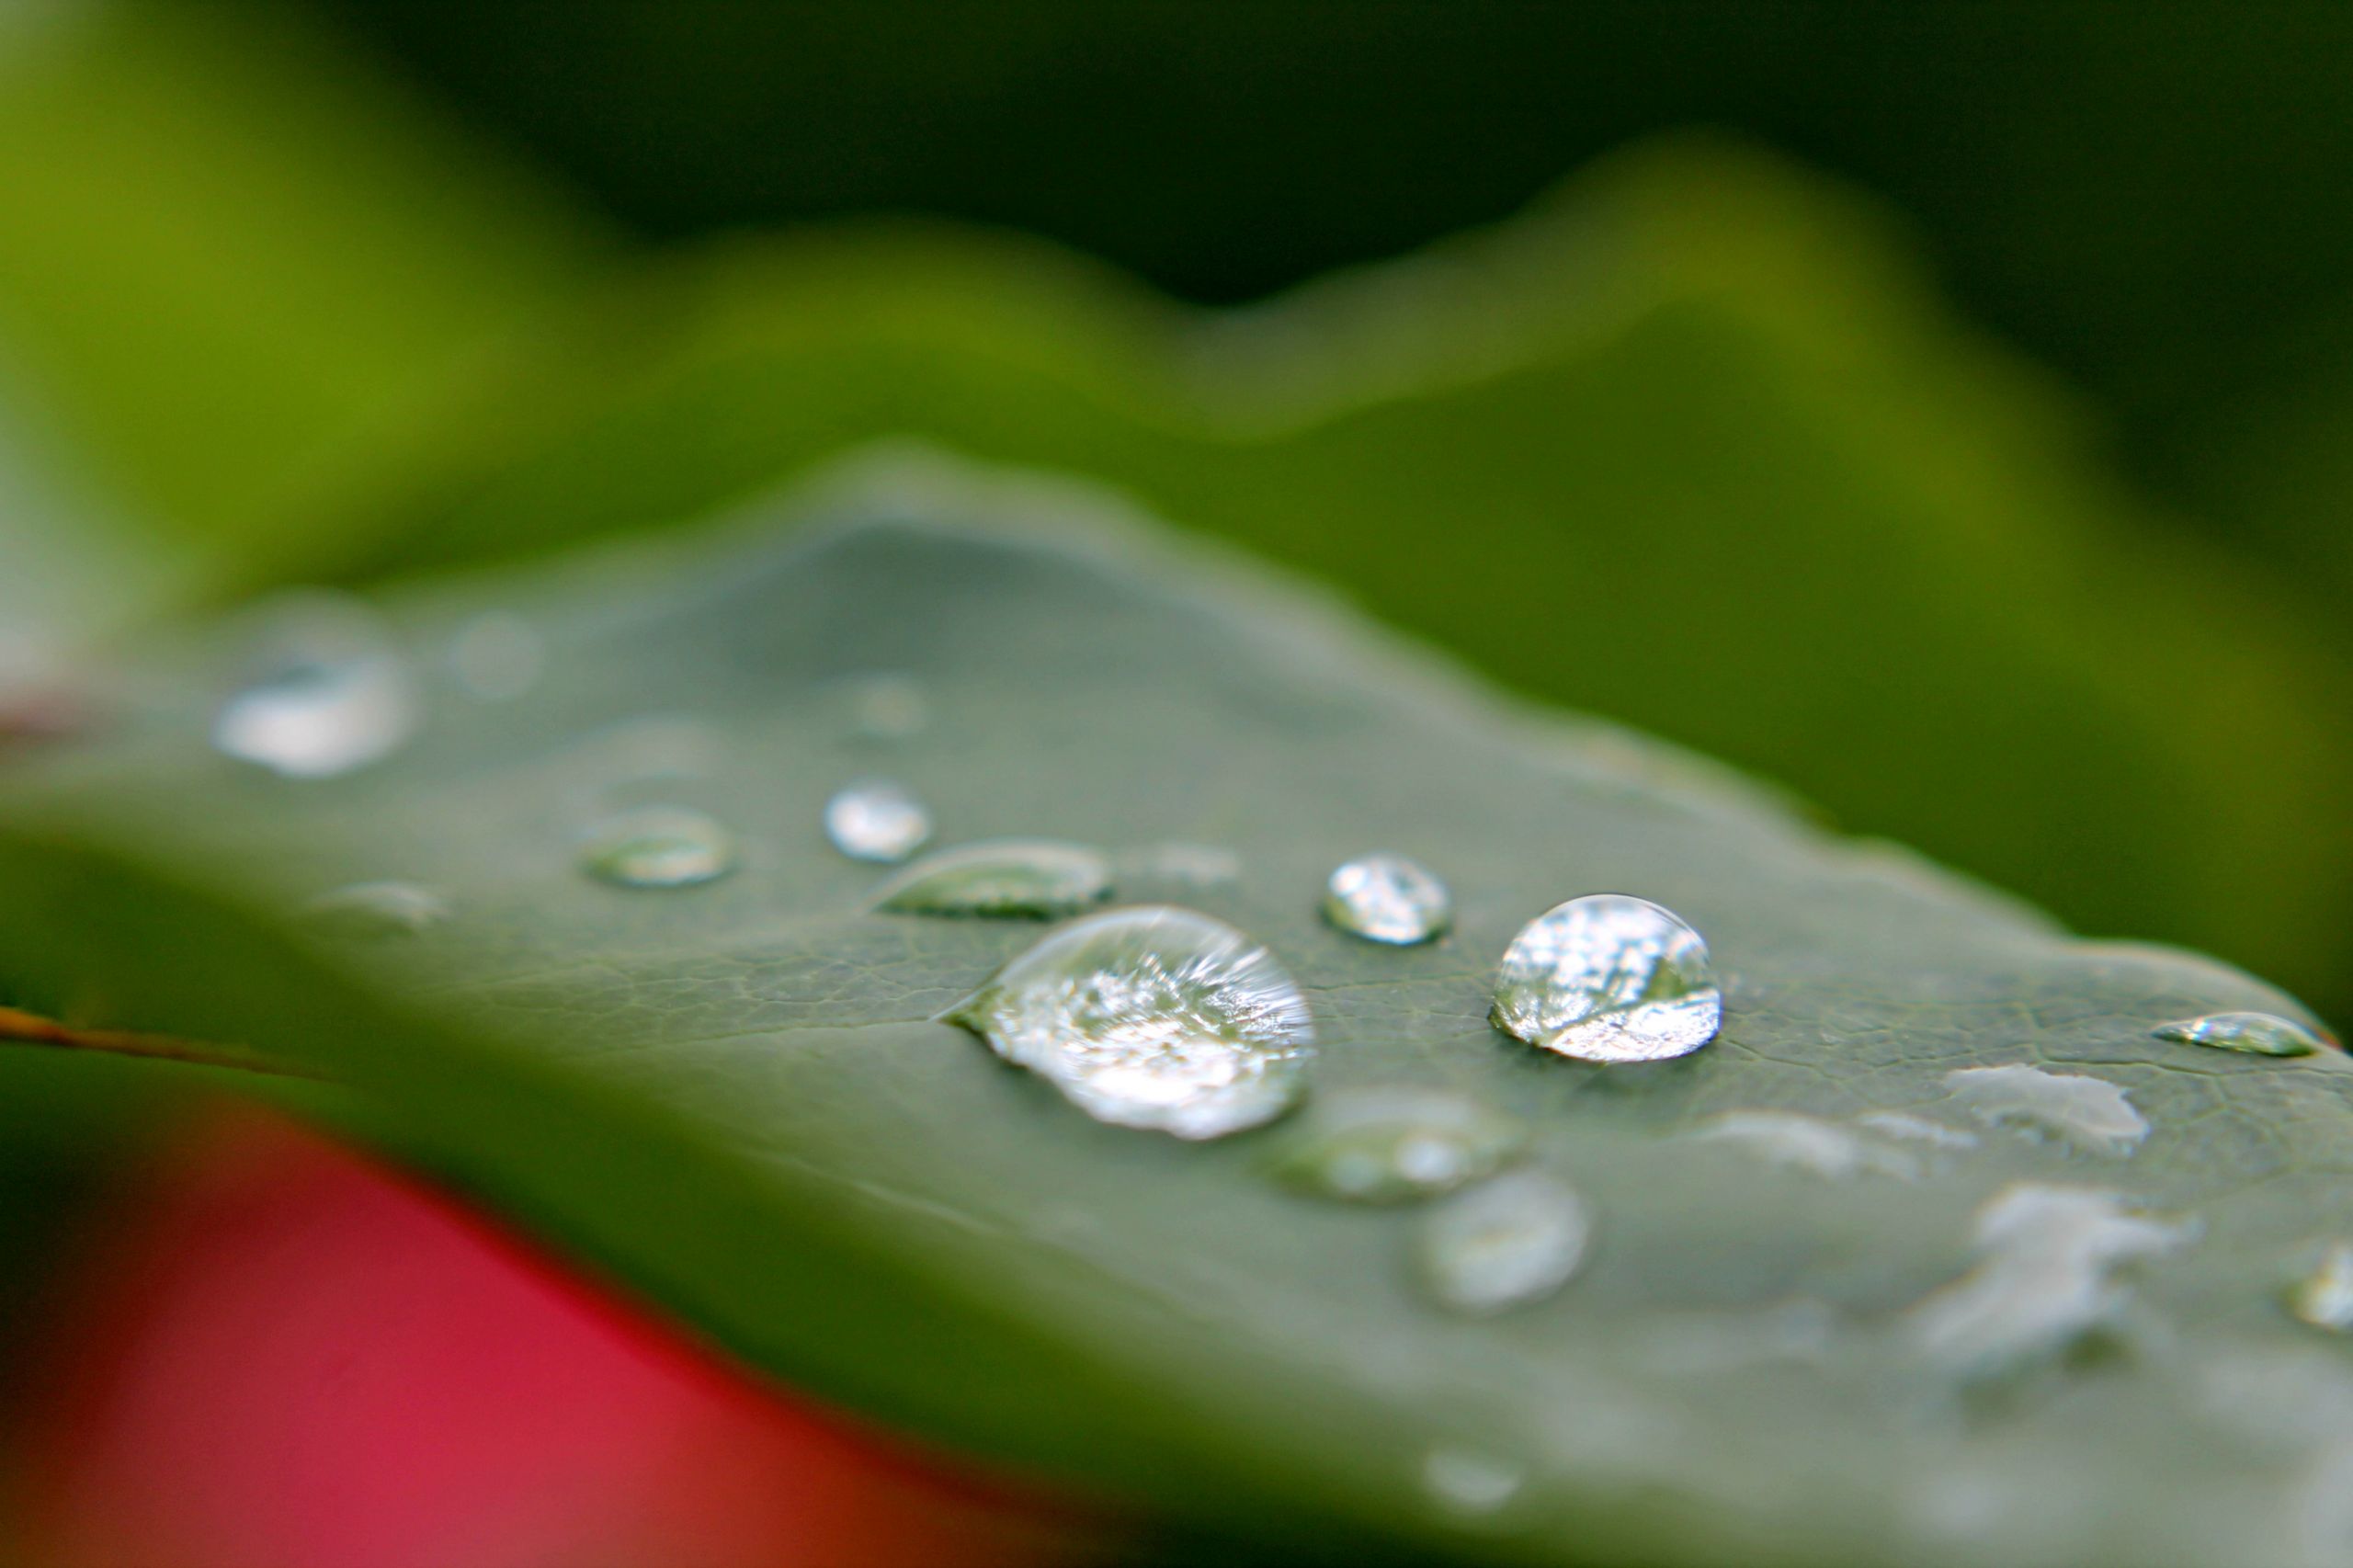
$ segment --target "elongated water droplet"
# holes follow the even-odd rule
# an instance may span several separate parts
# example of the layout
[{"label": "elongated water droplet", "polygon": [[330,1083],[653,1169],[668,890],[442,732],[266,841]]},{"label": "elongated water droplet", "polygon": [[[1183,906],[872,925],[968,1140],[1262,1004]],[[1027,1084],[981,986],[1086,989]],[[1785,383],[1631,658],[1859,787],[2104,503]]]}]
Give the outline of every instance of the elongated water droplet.
[{"label": "elongated water droplet", "polygon": [[823,819],[829,838],[843,854],[858,859],[887,864],[902,863],[932,835],[931,816],[919,800],[904,787],[887,780],[861,780],[836,792],[826,803]]},{"label": "elongated water droplet", "polygon": [[2313,1055],[2324,1048],[2324,1038],[2303,1026],[2284,1017],[2258,1012],[2242,1011],[2215,1014],[2166,1023],[2151,1031],[2157,1039],[2280,1059]]},{"label": "elongated water droplet", "polygon": [[2326,1246],[2313,1269],[2289,1288],[2285,1301],[2291,1314],[2308,1324],[2336,1333],[2353,1332],[2353,1244],[2336,1242]]},{"label": "elongated water droplet", "polygon": [[1417,1239],[1417,1261],[1426,1288],[1442,1306],[1469,1315],[1487,1315],[1530,1304],[1552,1295],[1574,1276],[1586,1251],[1591,1228],[1582,1201],[1565,1183],[1539,1170],[1506,1173],[1445,1200],[1424,1219]]},{"label": "elongated water droplet", "polygon": [[214,721],[211,738],[218,751],[287,777],[314,779],[344,775],[386,757],[409,739],[420,722],[421,706],[409,664],[376,614],[363,605],[322,596],[282,610],[262,676],[223,703]]},{"label": "elongated water droplet", "polygon": [[302,908],[303,918],[315,929],[338,937],[367,938],[413,935],[446,922],[452,913],[448,900],[436,892],[408,881],[384,881],[354,884],[329,892],[309,901]]},{"label": "elongated water droplet", "polygon": [[450,670],[460,688],[480,702],[510,701],[527,694],[538,682],[545,667],[545,642],[529,621],[509,611],[488,611],[467,619],[456,631],[447,654]]},{"label": "elongated water droplet", "polygon": [[1231,926],[1194,912],[1168,906],[1140,906],[1096,915],[1055,932],[1006,966],[947,1018],[979,1035],[999,1057],[1037,1073],[1097,1120],[1197,1140],[1216,1138],[1264,1123],[1290,1108],[1304,1093],[1314,1036],[1305,998],[1267,950]]},{"label": "elongated water droplet", "polygon": [[2010,1129],[2038,1139],[2053,1136],[2087,1152],[2120,1157],[2132,1153],[2150,1131],[2149,1122],[2131,1103],[2126,1090],[2103,1080],[2085,1075],[2052,1074],[2022,1063],[1953,1071],[1944,1075],[1946,1088],[1975,1117],[1990,1127]]},{"label": "elongated water droplet", "polygon": [[1517,1497],[1527,1481],[1527,1466],[1480,1450],[1444,1444],[1430,1450],[1425,1458],[1421,1478],[1425,1492],[1449,1514],[1480,1519],[1498,1513]]},{"label": "elongated water droplet", "polygon": [[1662,906],[1626,895],[1600,894],[1565,902],[1524,927],[1506,949],[1490,1016],[1496,1026],[1528,1043],[1582,1060],[1611,1063],[1656,1061],[1688,1054],[1709,1043],[1722,1024],[1722,1000],[1705,943],[1692,927]]},{"label": "elongated water droplet", "polygon": [[1403,856],[1382,853],[1354,858],[1335,869],[1328,881],[1323,909],[1326,919],[1337,928],[1375,942],[1396,945],[1413,945],[1436,939],[1449,928],[1452,917],[1451,897],[1444,884],[1423,866]]},{"label": "elongated water droplet", "polygon": [[1490,1176],[1526,1149],[1529,1134],[1525,1123],[1466,1096],[1440,1090],[1398,1087],[1346,1091],[1321,1098],[1310,1110],[1305,1127],[1275,1163],[1275,1175],[1293,1187],[1320,1196],[1367,1203],[1405,1202],[1432,1197]]},{"label": "elongated water droplet", "polygon": [[1054,919],[1081,912],[1110,897],[1110,867],[1103,853],[1080,845],[1041,840],[995,840],[965,845],[924,858],[878,892],[874,907],[884,912],[940,916]]},{"label": "elongated water droplet", "polygon": [[649,806],[630,811],[609,820],[593,835],[582,852],[582,868],[597,878],[624,887],[657,889],[680,888],[713,881],[734,869],[740,856],[734,838],[724,826],[702,812],[674,806]]},{"label": "elongated water droplet", "polygon": [[1713,1117],[1695,1127],[1688,1135],[1695,1140],[1733,1143],[1773,1164],[1805,1171],[1828,1179],[1843,1179],[1871,1173],[1910,1181],[1921,1176],[1921,1162],[1915,1154],[1833,1122],[1802,1114],[1778,1110],[1734,1110]]}]

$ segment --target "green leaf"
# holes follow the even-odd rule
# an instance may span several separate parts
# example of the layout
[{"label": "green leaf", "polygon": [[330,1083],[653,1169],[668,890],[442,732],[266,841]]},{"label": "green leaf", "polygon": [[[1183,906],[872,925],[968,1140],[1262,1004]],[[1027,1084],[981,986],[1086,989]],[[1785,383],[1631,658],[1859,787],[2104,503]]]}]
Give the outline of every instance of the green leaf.
[{"label": "green leaf", "polygon": [[[2154,1039],[2153,1028],[2209,1010],[2298,1010],[2247,975],[2169,949],[2076,942],[2035,912],[1889,847],[1830,837],[1720,769],[1608,726],[1518,710],[1309,598],[1101,520],[1073,493],[904,460],[817,503],[814,537],[682,542],[404,600],[405,637],[426,655],[485,608],[521,616],[547,640],[547,676],[527,697],[476,706],[435,676],[430,722],[405,750],[341,779],[292,782],[230,764],[203,741],[244,642],[233,629],[157,660],[120,737],[19,781],[0,862],[0,981],[19,999],[78,994],[97,1020],[244,1044],[346,1080],[439,1168],[763,1367],[912,1429],[1209,1526],[1250,1528],[1346,1556],[1370,1537],[1532,1562],[2251,1562],[2339,1552],[2331,1466],[2347,1438],[2341,1347],[2279,1312],[2274,1291],[2306,1246],[2340,1230],[2353,1156],[2353,1064],[2336,1052],[2284,1063]],[[1314,1090],[1423,1085],[1470,1096],[1531,1126],[1534,1160],[1574,1185],[1596,1225],[1589,1262],[1556,1299],[1487,1321],[1446,1317],[1415,1286],[1416,1210],[1317,1201],[1267,1174],[1277,1129],[1201,1145],[1100,1124],[936,1017],[1039,937],[1035,923],[892,915],[868,903],[884,874],[832,851],[818,821],[832,790],[883,772],[924,795],[947,842],[1052,834],[1111,851],[1123,899],[1180,902],[1256,936],[1302,986],[1321,1036]],[[1519,925],[1568,896],[1608,889],[1660,901],[1705,935],[1727,994],[1722,1038],[1676,1062],[1597,1068],[1521,1046],[1486,1023],[1493,965]],[[2067,1267],[2017,1281],[2022,1308],[2134,1303],[2123,1347],[1961,1391],[1942,1343],[1979,1210],[2018,1180],[2114,1190],[2115,1271],[2072,1296]],[[739,835],[742,866],[691,890],[618,889],[576,867],[580,800],[653,753],[670,776],[644,794],[710,812]],[[1378,847],[1411,854],[1451,884],[1457,929],[1426,948],[1366,944],[1321,920],[1323,879],[1340,858]],[[1931,1117],[1980,1143],[1886,1145],[1850,1180],[1780,1166],[1714,1118],[1733,1110],[1802,1112],[1855,1139],[1870,1112]],[[2015,1088],[1948,1074],[2029,1065],[2094,1082],[2150,1130],[2085,1152],[1972,1120]],[[391,876],[442,891],[453,917],[404,937],[333,948],[287,933],[281,913],[340,882]],[[884,742],[856,724],[857,678],[881,670],[919,682],[930,726]],[[1239,875],[1202,878],[1206,856],[1137,852],[1171,840],[1233,850]]]}]

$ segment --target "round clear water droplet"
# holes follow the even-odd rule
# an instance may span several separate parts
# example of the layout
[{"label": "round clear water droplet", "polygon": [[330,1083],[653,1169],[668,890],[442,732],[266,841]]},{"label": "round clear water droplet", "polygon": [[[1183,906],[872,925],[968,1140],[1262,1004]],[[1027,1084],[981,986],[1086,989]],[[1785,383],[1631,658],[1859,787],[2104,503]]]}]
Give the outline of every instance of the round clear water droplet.
[{"label": "round clear water droplet", "polygon": [[852,858],[885,864],[902,863],[932,835],[932,821],[922,802],[906,788],[887,780],[861,780],[842,790],[829,799],[824,812],[824,829],[835,847]]},{"label": "round clear water droplet", "polygon": [[1279,1178],[1302,1191],[1347,1201],[1371,1203],[1408,1202],[1433,1197],[1491,1176],[1526,1150],[1529,1131],[1523,1122],[1464,1096],[1440,1090],[1399,1087],[1351,1090],[1324,1096],[1308,1112],[1306,1123],[1276,1160],[1272,1170]]},{"label": "round clear water droplet", "polygon": [[925,857],[877,893],[874,907],[884,912],[950,917],[1056,919],[1083,911],[1108,899],[1112,890],[1110,866],[1103,853],[1084,846],[1045,840],[994,840],[967,845]]},{"label": "round clear water droplet", "polygon": [[338,937],[363,939],[414,935],[446,922],[451,916],[451,905],[440,893],[413,883],[392,880],[354,884],[322,894],[304,904],[301,915],[315,929]]},{"label": "round clear water droplet", "polygon": [[2313,1270],[2290,1285],[2285,1299],[2288,1309],[2299,1321],[2336,1334],[2353,1333],[2353,1244],[2336,1242],[2325,1247]]},{"label": "round clear water droplet", "polygon": [[2115,1156],[2130,1155],[2149,1133],[2150,1126],[2120,1086],[2089,1075],[2052,1074],[2023,1063],[1956,1070],[1944,1075],[1945,1087],[1975,1117],[1989,1127],[2012,1130],[2036,1139],[2053,1137],[2086,1152]]},{"label": "round clear water droplet", "polygon": [[1381,852],[1349,860],[1335,869],[1328,881],[1323,908],[1326,919],[1336,927],[1372,941],[1395,945],[1410,945],[1431,941],[1449,930],[1452,918],[1452,901],[1445,885],[1424,867],[1403,856]]},{"label": "round clear water droplet", "polygon": [[1095,915],[1051,934],[999,971],[948,1018],[977,1033],[999,1057],[1039,1074],[1097,1120],[1199,1140],[1220,1137],[1264,1123],[1292,1108],[1303,1095],[1314,1039],[1306,1000],[1267,949],[1229,926],[1194,912],[1167,906],[1141,906]]},{"label": "round clear water droplet", "polygon": [[2289,1019],[2262,1012],[2242,1011],[2215,1014],[2165,1023],[2152,1031],[2156,1039],[2279,1059],[2315,1055],[2327,1042],[2317,1032]]},{"label": "round clear water droplet", "polygon": [[546,657],[543,639],[529,621],[512,612],[490,611],[471,618],[457,630],[449,647],[448,660],[451,674],[461,689],[480,702],[510,701],[529,693],[543,674]]},{"label": "round clear water droplet", "polygon": [[1486,1315],[1537,1302],[1553,1294],[1572,1278],[1586,1256],[1591,1225],[1581,1199],[1565,1183],[1539,1170],[1505,1174],[1445,1200],[1425,1218],[1417,1236],[1417,1262],[1426,1288],[1439,1304],[1464,1314]]},{"label": "round clear water droplet", "polygon": [[1708,1044],[1721,1027],[1722,1005],[1705,942],[1690,926],[1660,905],[1627,895],[1599,894],[1565,902],[1522,928],[1505,953],[1490,1017],[1497,1027],[1529,1043],[1574,1058],[1607,1063],[1650,1062],[1685,1055]]},{"label": "round clear water droplet", "polygon": [[410,739],[421,721],[421,703],[409,665],[381,620],[364,605],[323,595],[281,610],[258,678],[228,699],[217,712],[210,735],[216,750],[286,777],[311,779],[338,777],[383,759]]},{"label": "round clear water droplet", "polygon": [[700,812],[676,806],[652,806],[631,811],[610,820],[593,835],[582,851],[581,865],[589,874],[617,885],[633,888],[680,888],[710,882],[728,874],[738,865],[739,853],[733,835],[716,820]]}]

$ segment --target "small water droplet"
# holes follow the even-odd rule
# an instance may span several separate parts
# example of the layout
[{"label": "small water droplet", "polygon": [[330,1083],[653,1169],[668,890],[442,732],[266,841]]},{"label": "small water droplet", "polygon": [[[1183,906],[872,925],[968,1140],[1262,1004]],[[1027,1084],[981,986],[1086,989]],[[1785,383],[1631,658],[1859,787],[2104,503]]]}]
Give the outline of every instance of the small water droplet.
[{"label": "small water droplet", "polygon": [[932,823],[928,812],[915,794],[895,782],[876,779],[856,782],[833,795],[824,806],[824,820],[828,837],[842,853],[855,859],[888,864],[902,863],[932,835]]},{"label": "small water droplet", "polygon": [[700,812],[677,806],[646,806],[613,817],[594,833],[582,851],[581,865],[588,873],[607,881],[630,888],[680,888],[710,882],[729,874],[738,864],[739,851],[733,835],[718,821]]},{"label": "small water droplet", "polygon": [[538,682],[545,669],[545,642],[529,621],[510,611],[488,611],[469,619],[455,631],[447,656],[450,671],[460,688],[479,701],[494,702],[512,700],[527,694]]},{"label": "small water droplet", "polygon": [[421,705],[407,661],[376,612],[359,603],[323,595],[301,599],[279,611],[259,678],[233,696],[218,711],[211,730],[213,745],[223,754],[290,778],[315,779],[341,776],[384,758],[411,738],[421,719]]},{"label": "small water droplet", "polygon": [[1344,1091],[1318,1100],[1300,1134],[1279,1156],[1273,1171],[1281,1180],[1306,1192],[1344,1200],[1372,1203],[1405,1202],[1432,1197],[1491,1176],[1526,1149],[1527,1125],[1467,1096],[1445,1091],[1400,1087]]},{"label": "small water droplet", "polygon": [[1977,1136],[1933,1119],[1902,1112],[1873,1112],[1856,1117],[1856,1124],[1882,1137],[1924,1145],[1949,1152],[1969,1151],[1979,1146]]},{"label": "small water droplet", "polygon": [[302,905],[302,917],[315,929],[338,937],[362,939],[413,935],[446,922],[452,914],[448,899],[432,890],[406,881],[381,881],[349,885],[317,896]]},{"label": "small water droplet", "polygon": [[1591,1227],[1582,1200],[1565,1183],[1540,1171],[1525,1170],[1500,1176],[1447,1199],[1426,1216],[1417,1237],[1418,1266],[1427,1289],[1442,1306],[1469,1315],[1488,1315],[1539,1301],[1553,1294],[1574,1276],[1586,1251]]},{"label": "small water droplet", "polygon": [[1776,1110],[1733,1110],[1711,1118],[1694,1128],[1688,1136],[1696,1140],[1732,1142],[1775,1165],[1803,1170],[1827,1179],[1845,1179],[1864,1174],[1883,1175],[1904,1180],[1917,1179],[1922,1173],[1919,1159],[1908,1151],[1889,1146],[1836,1123],[1803,1114]]},{"label": "small water droplet", "polygon": [[2313,1055],[2330,1041],[2303,1026],[2276,1015],[2239,1010],[2165,1023],[2151,1032],[2156,1039],[2279,1059]]},{"label": "small water droplet", "polygon": [[1518,1495],[1528,1479],[1526,1465],[1479,1450],[1443,1444],[1429,1450],[1423,1462],[1422,1485],[1428,1495],[1449,1513],[1473,1517],[1491,1516],[1502,1510]]},{"label": "small water droplet", "polygon": [[2285,1302],[2293,1316],[2311,1325],[2337,1333],[2353,1332],[2353,1244],[2336,1242],[2325,1248],[2314,1268],[2290,1287]]},{"label": "small water droplet", "polygon": [[1091,915],[1053,933],[1007,964],[947,1018],[978,1034],[999,1057],[1037,1073],[1097,1120],[1199,1140],[1217,1138],[1261,1124],[1292,1108],[1303,1095],[1314,1036],[1304,997],[1269,952],[1239,931],[1199,913],[1168,906],[1139,906]]},{"label": "small water droplet", "polygon": [[1656,1061],[1688,1054],[1709,1043],[1722,1024],[1722,1002],[1705,943],[1692,927],[1662,906],[1631,896],[1601,893],[1563,903],[1524,927],[1507,948],[1497,981],[1491,1017],[1497,1027],[1529,1043],[1582,1060],[1611,1063]]},{"label": "small water droplet", "polygon": [[1991,1128],[2008,1128],[2036,1138],[2052,1135],[2087,1152],[2114,1156],[2131,1154],[2151,1130],[2146,1119],[2131,1104],[2127,1091],[2104,1080],[2085,1075],[2052,1074],[2022,1063],[1952,1071],[1944,1075],[1945,1086],[1974,1117]]},{"label": "small water droplet", "polygon": [[1334,869],[1328,881],[1322,912],[1334,926],[1371,941],[1395,945],[1413,945],[1433,940],[1449,929],[1452,917],[1451,897],[1442,881],[1418,863],[1400,855],[1377,853],[1349,860]]},{"label": "small water droplet", "polygon": [[853,733],[867,740],[887,742],[904,741],[919,733],[928,726],[931,717],[930,703],[920,683],[911,676],[898,673],[878,672],[848,677],[845,682]]},{"label": "small water droplet", "polygon": [[939,916],[1056,919],[1083,911],[1109,898],[1112,889],[1108,861],[1099,851],[1079,845],[1042,840],[992,840],[962,846],[927,856],[885,886],[876,896],[874,907],[883,912]]}]

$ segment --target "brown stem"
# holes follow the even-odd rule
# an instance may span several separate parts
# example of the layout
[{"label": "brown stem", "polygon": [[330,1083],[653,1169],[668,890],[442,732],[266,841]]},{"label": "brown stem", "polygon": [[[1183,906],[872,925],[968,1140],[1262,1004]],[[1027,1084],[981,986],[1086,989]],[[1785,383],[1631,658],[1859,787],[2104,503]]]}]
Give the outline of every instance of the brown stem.
[{"label": "brown stem", "polygon": [[242,1047],[221,1045],[153,1034],[77,1028],[22,1010],[0,1006],[0,1042],[92,1051],[177,1062],[278,1076],[317,1078],[322,1074],[264,1058]]}]

